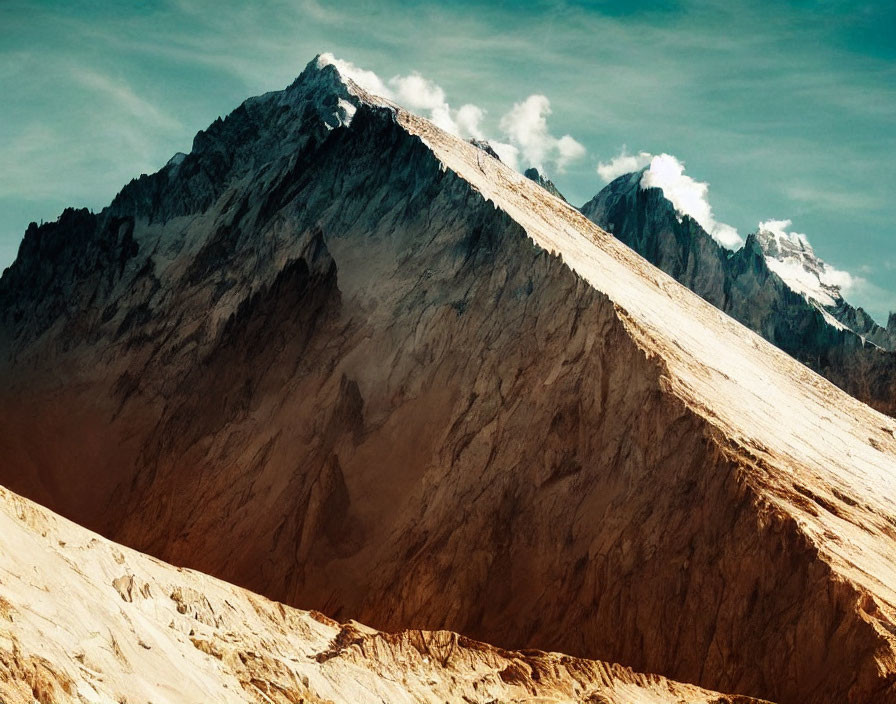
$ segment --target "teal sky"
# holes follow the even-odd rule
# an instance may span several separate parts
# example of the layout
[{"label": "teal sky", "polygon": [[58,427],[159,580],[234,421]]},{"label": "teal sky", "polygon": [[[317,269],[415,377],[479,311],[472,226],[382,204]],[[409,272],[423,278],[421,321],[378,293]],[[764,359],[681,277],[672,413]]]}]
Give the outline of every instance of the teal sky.
[{"label": "teal sky", "polygon": [[793,230],[807,234],[819,256],[858,279],[846,298],[870,311],[881,323],[896,304],[896,54],[896,2],[692,0],[563,2],[357,2],[303,0],[249,3],[228,0],[0,1],[0,268],[11,263],[28,221],[54,220],[66,205],[102,208],[131,177],[160,168],[175,151],[188,151],[194,134],[250,96],[286,86],[316,53],[327,51],[387,78],[416,71],[442,86],[453,108],[471,102],[486,109],[485,131],[498,134],[501,115],[533,93],[551,99],[550,131],[557,136],[569,133],[587,148],[586,155],[552,178],[571,201],[579,206],[604,186],[595,168],[622,150],[672,153],[686,164],[688,176],[710,183],[709,198],[716,218],[746,235],[760,220],[791,219]]}]

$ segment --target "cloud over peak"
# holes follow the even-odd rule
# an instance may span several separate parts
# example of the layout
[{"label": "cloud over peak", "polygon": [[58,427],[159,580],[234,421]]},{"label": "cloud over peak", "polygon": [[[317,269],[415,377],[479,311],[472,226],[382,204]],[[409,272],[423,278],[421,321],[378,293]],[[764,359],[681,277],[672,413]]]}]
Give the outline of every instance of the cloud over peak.
[{"label": "cloud over peak", "polygon": [[608,183],[623,175],[637,171],[645,167],[650,164],[653,155],[648,152],[642,151],[635,155],[629,155],[624,144],[621,153],[608,162],[599,162],[597,169],[598,174],[602,180]]},{"label": "cloud over peak", "polygon": [[664,195],[682,215],[688,215],[694,220],[721,245],[730,249],[736,249],[743,245],[743,240],[734,227],[717,221],[708,200],[708,183],[697,181],[684,173],[685,169],[684,163],[668,153],[652,156],[649,167],[643,174],[640,184],[642,189],[654,187],[662,189]]},{"label": "cloud over peak", "polygon": [[785,239],[801,247],[811,253],[813,251],[806,235],[801,233],[785,231],[792,225],[792,220],[788,219],[779,220],[771,219],[757,223],[758,231],[771,233],[780,239]]},{"label": "cloud over peak", "polygon": [[392,93],[376,73],[359,67],[351,62],[336,58],[332,53],[327,52],[319,55],[317,59],[317,66],[321,68],[328,65],[333,65],[342,76],[348,78],[364,90],[388,99],[392,99]]},{"label": "cloud over peak", "polygon": [[452,109],[441,86],[415,71],[405,75],[396,75],[384,82],[376,73],[360,68],[353,63],[326,53],[318,57],[318,66],[333,65],[343,75],[368,92],[396,102],[411,111],[425,116],[441,129],[466,139],[473,138],[488,141],[502,160],[516,170],[532,165],[544,172],[548,167],[562,173],[567,166],[585,155],[585,147],[568,133],[558,138],[549,131],[547,119],[551,112],[549,99],[543,95],[532,95],[515,104],[499,121],[500,138],[490,137],[483,125],[487,112],[476,104],[467,103],[456,109]]},{"label": "cloud over peak", "polygon": [[631,155],[624,145],[619,155],[606,162],[600,161],[597,167],[597,173],[603,181],[609,182],[625,174],[636,172],[647,167],[641,178],[640,188],[645,189],[653,187],[660,188],[679,214],[689,216],[694,220],[721,245],[730,249],[736,249],[743,245],[743,240],[734,227],[717,221],[708,200],[708,183],[697,181],[684,173],[685,169],[684,163],[672,155],[665,153],[657,155],[644,151]]}]

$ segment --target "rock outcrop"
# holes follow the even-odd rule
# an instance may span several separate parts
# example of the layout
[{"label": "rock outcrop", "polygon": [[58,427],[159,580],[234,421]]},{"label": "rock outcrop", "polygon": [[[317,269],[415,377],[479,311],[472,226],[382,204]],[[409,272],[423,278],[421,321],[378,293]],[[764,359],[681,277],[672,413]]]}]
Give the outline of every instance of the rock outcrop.
[{"label": "rock outcrop", "polygon": [[[873,321],[864,310],[849,305],[836,286],[827,286],[817,279],[825,266],[806,243],[787,240],[765,230],[749,235],[743,248],[733,253],[720,245],[692,218],[680,215],[659,188],[641,189],[641,171],[617,178],[581,208],[582,213],[688,288],[860,400],[889,415],[896,415],[896,337]],[[811,287],[792,277],[781,278],[787,267],[816,280]]]},{"label": "rock outcrop", "polygon": [[19,258],[0,282],[0,455],[0,478],[10,486],[128,545],[241,584],[275,599],[385,629],[451,630],[510,649],[532,647],[617,662],[714,689],[791,703],[896,702],[896,422],[855,400],[670,278],[568,205],[481,150],[343,80],[333,67],[313,62],[288,90],[252,99],[198,136],[191,155],[131,184],[99,215],[74,212],[28,233]]},{"label": "rock outcrop", "polygon": [[101,538],[0,487],[0,561],[4,572],[0,587],[0,700],[7,704],[80,704],[84,702],[253,702],[258,704],[397,703],[491,702],[570,701],[610,704],[676,704],[683,701],[711,704],[752,704],[747,697],[726,696],[603,662],[583,660],[554,653],[505,651],[449,632],[408,631],[381,633],[355,622],[339,623],[319,613],[295,610],[197,572],[176,568]]},{"label": "rock outcrop", "polygon": [[525,176],[542,187],[548,192],[566,202],[566,198],[562,194],[557,188],[552,181],[541,174],[535,167],[527,169],[524,173]]}]

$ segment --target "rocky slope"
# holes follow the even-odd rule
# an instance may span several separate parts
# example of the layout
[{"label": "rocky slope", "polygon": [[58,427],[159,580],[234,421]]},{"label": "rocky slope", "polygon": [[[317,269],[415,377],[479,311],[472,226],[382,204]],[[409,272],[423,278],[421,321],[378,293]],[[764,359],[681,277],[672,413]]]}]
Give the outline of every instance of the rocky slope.
[{"label": "rocky slope", "polygon": [[[861,308],[855,308],[843,299],[838,288],[821,283],[825,266],[807,244],[763,230],[749,236],[744,247],[734,253],[722,247],[691,218],[678,214],[659,188],[642,189],[640,171],[617,178],[581,208],[582,213],[690,289],[862,401],[887,414],[896,416],[896,335],[875,323]],[[896,331],[896,317],[891,316],[889,325]]]},{"label": "rocky slope", "polygon": [[197,572],[176,568],[101,538],[0,487],[0,699],[6,704],[39,704],[147,702],[254,702],[258,704],[323,704],[329,702],[443,704],[447,701],[488,704],[494,702],[583,702],[607,704],[671,704],[683,701],[719,704],[751,704],[747,697],[725,696],[655,676],[641,675],[621,666],[535,651],[513,652],[499,649],[447,632],[407,631],[384,634],[354,622],[340,624],[319,613],[295,610]]},{"label": "rocky slope", "polygon": [[479,149],[339,78],[333,67],[314,61],[288,90],[253,99],[197,137],[191,154],[129,185],[103,214],[67,211],[59,222],[30,229],[17,261],[1,280],[0,478],[7,484],[132,546],[241,584],[279,600],[384,628],[448,629],[511,648],[534,647],[613,661],[719,690],[790,702],[895,701],[896,643],[896,423],[848,396],[662,273],[565,203]]}]

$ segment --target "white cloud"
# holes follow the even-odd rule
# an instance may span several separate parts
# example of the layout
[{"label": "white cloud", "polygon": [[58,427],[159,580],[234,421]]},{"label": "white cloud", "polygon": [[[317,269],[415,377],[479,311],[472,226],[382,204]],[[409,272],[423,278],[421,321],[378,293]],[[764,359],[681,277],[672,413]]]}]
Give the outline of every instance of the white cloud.
[{"label": "white cloud", "polygon": [[642,189],[657,187],[662,189],[665,197],[671,202],[679,213],[690,216],[720,244],[731,249],[735,249],[743,245],[743,240],[734,228],[729,225],[716,221],[707,198],[708,192],[708,183],[699,182],[684,174],[684,164],[673,156],[665,153],[651,157],[649,169],[643,173],[640,185]]},{"label": "white cloud", "polygon": [[547,117],[551,114],[550,101],[545,95],[531,95],[523,101],[514,105],[501,119],[500,128],[511,144],[515,147],[528,164],[544,171],[546,163],[552,163],[558,172],[562,172],[568,164],[584,156],[585,147],[568,134],[558,138],[548,132]]},{"label": "white cloud", "polygon": [[500,127],[505,139],[497,140],[489,137],[483,126],[486,111],[477,105],[468,103],[455,110],[451,108],[443,88],[417,72],[395,76],[384,82],[376,73],[360,68],[351,62],[339,59],[328,53],[319,55],[318,66],[332,65],[343,75],[368,92],[398,103],[409,110],[427,117],[437,126],[446,131],[466,139],[473,138],[487,141],[505,164],[518,171],[520,167],[532,165],[543,171],[548,163],[560,173],[571,163],[582,158],[586,152],[586,148],[569,134],[557,138],[548,130],[547,117],[551,114],[550,101],[545,95],[532,95],[515,106],[501,118]]},{"label": "white cloud", "polygon": [[415,72],[406,76],[397,75],[389,80],[389,86],[394,92],[394,100],[413,112],[424,113],[428,112],[429,119],[438,127],[453,134],[466,137],[473,136],[468,134],[462,134],[459,126],[446,99],[444,90],[435,83]]},{"label": "white cloud", "polygon": [[351,62],[339,59],[328,53],[319,55],[318,66],[333,65],[343,76],[348,78],[366,91],[378,96],[394,101],[411,111],[426,116],[438,127],[448,132],[464,138],[484,139],[485,137],[480,125],[485,113],[484,109],[472,104],[466,104],[457,110],[452,110],[442,87],[416,72],[406,75],[397,75],[385,82],[374,72],[359,67]]},{"label": "white cloud", "polygon": [[319,68],[329,65],[334,66],[341,75],[348,78],[364,90],[378,96],[389,99],[393,97],[392,93],[375,72],[360,68],[351,62],[339,59],[330,53],[324,53],[319,55],[317,64]]},{"label": "white cloud", "polygon": [[441,87],[414,71],[411,75],[403,76],[398,75],[389,80],[389,85],[395,90],[396,100],[411,110],[436,110],[446,105],[445,92]]},{"label": "white cloud", "polygon": [[585,147],[568,134],[561,137],[557,142],[556,146],[558,154],[557,162],[559,170],[563,170],[567,164],[571,163],[580,159],[585,156],[586,152]]},{"label": "white cloud", "polygon": [[493,140],[489,140],[489,144],[498,155],[502,162],[506,164],[511,168],[517,171],[520,171],[519,161],[520,149],[513,145],[508,143]]},{"label": "white cloud", "polygon": [[486,112],[481,108],[473,104],[464,104],[458,110],[455,116],[455,121],[461,133],[466,134],[475,139],[486,139],[485,135],[480,126]]},{"label": "white cloud", "polygon": [[647,166],[654,156],[648,152],[642,151],[635,155],[631,155],[627,154],[625,146],[623,146],[621,153],[608,162],[599,162],[597,169],[598,174],[603,181],[609,183],[620,176],[637,171]]}]

